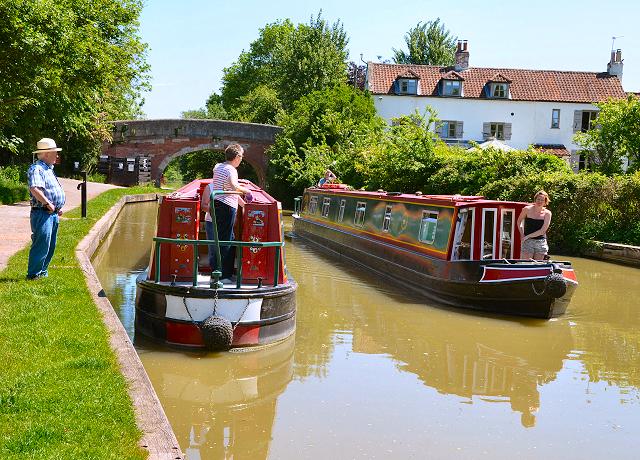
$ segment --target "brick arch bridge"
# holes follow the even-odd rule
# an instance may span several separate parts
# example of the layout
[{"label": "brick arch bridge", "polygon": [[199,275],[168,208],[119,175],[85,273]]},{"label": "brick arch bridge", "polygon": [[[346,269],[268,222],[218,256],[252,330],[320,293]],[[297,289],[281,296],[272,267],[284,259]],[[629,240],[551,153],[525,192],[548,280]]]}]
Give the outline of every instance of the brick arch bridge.
[{"label": "brick arch bridge", "polygon": [[258,176],[259,186],[265,187],[268,160],[265,153],[266,149],[273,144],[275,137],[282,129],[276,126],[217,120],[183,119],[163,119],[161,120],[136,120],[112,122],[113,128],[113,142],[103,144],[102,154],[117,158],[134,158],[140,156],[149,156],[151,164],[151,178],[158,185],[165,169],[172,160],[188,153],[204,150],[224,150],[230,143],[238,143],[244,147],[245,151],[244,159],[252,166]]}]

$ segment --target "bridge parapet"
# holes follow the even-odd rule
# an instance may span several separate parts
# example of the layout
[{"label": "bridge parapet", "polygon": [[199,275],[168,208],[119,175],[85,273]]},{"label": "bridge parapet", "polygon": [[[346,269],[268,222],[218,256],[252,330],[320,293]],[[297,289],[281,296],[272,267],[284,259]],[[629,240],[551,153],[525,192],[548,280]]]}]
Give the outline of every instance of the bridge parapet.
[{"label": "bridge parapet", "polygon": [[[119,158],[126,158],[130,163],[141,157],[148,158],[151,164],[151,178],[158,186],[164,170],[173,159],[188,153],[205,150],[222,150],[232,143],[240,143],[245,149],[245,160],[256,170],[261,188],[266,185],[266,173],[268,161],[265,151],[273,144],[277,135],[283,130],[278,126],[220,120],[186,119],[161,119],[157,120],[123,120],[113,121],[113,141],[103,144],[102,157]],[[117,183],[116,179],[111,181]]]}]

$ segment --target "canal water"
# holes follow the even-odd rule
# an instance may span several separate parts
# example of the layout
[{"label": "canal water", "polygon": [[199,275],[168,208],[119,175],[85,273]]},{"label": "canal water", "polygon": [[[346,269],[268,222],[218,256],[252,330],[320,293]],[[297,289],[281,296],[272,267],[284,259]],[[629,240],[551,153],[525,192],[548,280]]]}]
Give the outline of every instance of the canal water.
[{"label": "canal water", "polygon": [[[296,335],[282,343],[256,351],[203,354],[180,353],[137,341],[137,349],[181,445],[189,459],[409,459],[440,458],[483,459],[595,458],[638,459],[640,451],[640,269],[572,257],[580,284],[566,315],[549,321],[495,317],[438,308],[368,274],[366,270],[322,255],[316,248],[296,239],[287,241],[287,267],[299,285]],[[147,264],[156,215],[155,204],[127,205],[93,261],[105,291],[130,335],[134,332],[135,278]]]}]

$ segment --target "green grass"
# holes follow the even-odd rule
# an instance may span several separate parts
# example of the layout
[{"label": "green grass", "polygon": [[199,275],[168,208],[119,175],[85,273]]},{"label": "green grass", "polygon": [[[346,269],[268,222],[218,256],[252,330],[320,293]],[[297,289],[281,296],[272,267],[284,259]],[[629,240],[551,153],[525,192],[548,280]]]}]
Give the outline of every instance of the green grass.
[{"label": "green grass", "polygon": [[[49,278],[33,281],[25,281],[28,247],[12,257],[6,270],[0,272],[0,459],[98,459],[109,458],[144,459],[147,453],[137,446],[141,434],[136,426],[132,403],[128,395],[126,384],[108,342],[108,333],[92,300],[74,253],[76,246],[100,217],[123,195],[159,191],[149,186],[110,190],[88,202],[88,219],[63,220],[60,225],[57,249],[49,270]],[[79,209],[68,213],[65,217],[79,217]]]}]

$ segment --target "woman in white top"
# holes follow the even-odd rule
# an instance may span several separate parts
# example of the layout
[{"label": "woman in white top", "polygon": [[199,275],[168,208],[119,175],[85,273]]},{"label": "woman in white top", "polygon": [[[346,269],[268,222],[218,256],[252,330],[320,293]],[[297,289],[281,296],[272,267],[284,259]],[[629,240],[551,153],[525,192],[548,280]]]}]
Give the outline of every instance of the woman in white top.
[{"label": "woman in white top", "polygon": [[[212,190],[219,190],[240,192],[244,194],[247,201],[251,201],[251,194],[249,189],[240,185],[238,179],[237,168],[243,160],[244,149],[238,144],[230,144],[225,150],[225,162],[216,164],[213,170],[213,181],[205,190],[202,199],[202,208],[207,210],[205,218],[205,229],[209,240],[214,240],[214,232],[212,219],[208,211],[210,206],[210,196]],[[214,201],[218,241],[234,241],[233,229],[237,211],[239,194],[226,194],[215,196]],[[235,251],[233,251],[231,246],[220,246],[222,266],[218,268],[215,251],[215,246],[209,246],[209,261],[212,271],[221,270],[223,281],[231,281],[233,274],[233,264]]]}]

